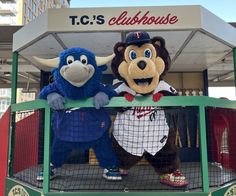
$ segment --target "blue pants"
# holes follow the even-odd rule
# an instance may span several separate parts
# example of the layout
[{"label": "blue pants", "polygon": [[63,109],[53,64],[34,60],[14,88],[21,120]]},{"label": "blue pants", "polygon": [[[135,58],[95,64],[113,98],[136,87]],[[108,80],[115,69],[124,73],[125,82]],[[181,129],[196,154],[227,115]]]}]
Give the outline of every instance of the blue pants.
[{"label": "blue pants", "polygon": [[102,137],[97,140],[88,142],[71,142],[63,141],[55,137],[52,144],[51,153],[51,162],[54,166],[55,168],[60,167],[62,166],[69,157],[71,152],[75,149],[87,150],[92,147],[94,151],[97,159],[98,159],[100,166],[104,168],[119,167],[119,162],[116,155],[114,151],[109,137],[108,132],[105,132]]},{"label": "blue pants", "polygon": [[180,139],[183,147],[187,147],[188,146],[187,131],[187,125],[189,129],[190,138],[190,141],[191,147],[195,148],[196,146],[197,127],[197,121],[198,109],[195,107],[190,107],[188,108],[179,110],[178,115],[178,122]]}]

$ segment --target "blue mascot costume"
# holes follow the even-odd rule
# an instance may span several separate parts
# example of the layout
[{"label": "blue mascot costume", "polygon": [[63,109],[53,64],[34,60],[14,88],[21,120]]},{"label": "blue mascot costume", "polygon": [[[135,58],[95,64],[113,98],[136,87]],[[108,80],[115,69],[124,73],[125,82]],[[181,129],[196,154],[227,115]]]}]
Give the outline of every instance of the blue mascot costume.
[{"label": "blue mascot costume", "polygon": [[[112,88],[104,85],[100,82],[105,65],[107,63],[113,58],[113,54],[107,57],[96,57],[92,52],[82,48],[71,48],[62,52],[59,58],[49,59],[43,59],[36,57],[34,57],[37,62],[48,67],[54,68],[53,73],[54,81],[50,84],[42,89],[39,95],[39,99],[46,99],[49,105],[53,109],[52,124],[52,128],[54,132],[54,137],[51,149],[50,177],[51,179],[56,176],[56,168],[61,167],[68,158],[73,149],[78,149],[87,150],[92,147],[100,164],[100,165],[104,170],[103,177],[108,180],[121,180],[121,176],[119,172],[119,163],[112,147],[108,132],[111,124],[110,115],[101,107],[108,104],[110,98],[115,95],[115,93]],[[66,99],[77,100],[83,99],[93,97],[94,108],[74,108],[70,110],[65,110],[64,105]],[[41,171],[37,177],[39,181],[43,180],[43,172]]]}]

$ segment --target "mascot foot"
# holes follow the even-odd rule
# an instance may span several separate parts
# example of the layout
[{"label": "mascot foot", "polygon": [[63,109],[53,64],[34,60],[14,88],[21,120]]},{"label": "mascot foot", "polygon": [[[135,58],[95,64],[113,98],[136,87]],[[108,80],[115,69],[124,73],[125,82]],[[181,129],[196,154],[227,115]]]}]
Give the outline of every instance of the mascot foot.
[{"label": "mascot foot", "polygon": [[105,169],[104,170],[103,177],[108,180],[113,181],[117,181],[122,180],[122,178],[118,168],[107,168]]},{"label": "mascot foot", "polygon": [[119,169],[121,176],[127,176],[128,174],[128,170],[124,169],[119,168],[121,169]]},{"label": "mascot foot", "polygon": [[181,174],[182,173],[178,170],[177,170],[172,173],[168,174],[164,174],[160,176],[160,181],[163,185],[164,184],[174,187],[184,187],[188,185],[188,181],[187,181],[185,176]]},{"label": "mascot foot", "polygon": [[[56,170],[52,164],[50,164],[50,180],[55,179],[53,178],[57,177]],[[38,181],[43,181],[44,179],[44,175],[43,171],[40,171],[37,176],[36,179]]]}]

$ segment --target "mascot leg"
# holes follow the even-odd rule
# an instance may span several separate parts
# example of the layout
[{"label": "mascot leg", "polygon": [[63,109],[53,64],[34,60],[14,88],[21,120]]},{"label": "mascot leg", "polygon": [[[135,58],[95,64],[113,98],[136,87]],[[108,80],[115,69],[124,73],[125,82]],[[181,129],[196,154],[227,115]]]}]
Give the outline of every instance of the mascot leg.
[{"label": "mascot leg", "polygon": [[102,137],[103,138],[98,139],[92,147],[101,167],[105,168],[104,171],[103,176],[105,179],[113,181],[122,180],[122,178],[119,171],[119,162],[114,150],[113,150],[110,138],[109,139],[108,131],[106,131]]},{"label": "mascot leg", "polygon": [[170,130],[168,139],[166,145],[157,153],[154,156],[148,153],[145,153],[145,158],[154,168],[156,172],[160,174],[160,182],[164,184],[166,184],[173,187],[184,187],[188,185],[188,181],[187,181],[185,176],[179,171],[180,162],[178,152],[177,146],[175,144],[175,135],[173,131],[171,131]]},{"label": "mascot leg", "polygon": [[[51,149],[51,154],[50,171],[50,179],[52,179],[56,177],[56,168],[61,167],[68,158],[73,148],[73,142],[70,142],[62,141],[56,138],[54,138]],[[43,181],[43,171],[40,171],[36,179],[39,181]]]},{"label": "mascot leg", "polygon": [[112,143],[115,151],[118,156],[118,158],[120,162],[120,171],[121,175],[125,176],[128,175],[128,169],[129,169],[133,166],[139,161],[142,159],[142,156],[136,156],[129,153],[121,147],[114,137],[113,135],[112,138]]}]

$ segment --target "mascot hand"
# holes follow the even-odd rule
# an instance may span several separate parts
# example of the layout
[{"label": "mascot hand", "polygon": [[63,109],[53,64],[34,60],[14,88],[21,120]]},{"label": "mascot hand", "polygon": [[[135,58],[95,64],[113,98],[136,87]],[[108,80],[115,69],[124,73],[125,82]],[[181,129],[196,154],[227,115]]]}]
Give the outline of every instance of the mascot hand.
[{"label": "mascot hand", "polygon": [[125,93],[124,96],[127,101],[132,102],[134,98],[134,96],[128,93]]},{"label": "mascot hand", "polygon": [[109,99],[108,95],[103,92],[100,92],[96,94],[93,99],[93,103],[96,109],[99,109],[105,105],[107,105],[109,103]]},{"label": "mascot hand", "polygon": [[49,95],[48,93],[47,100],[47,101],[50,107],[55,110],[61,110],[65,108],[64,105],[65,101],[64,97],[57,93],[50,93]]},{"label": "mascot hand", "polygon": [[162,93],[157,93],[153,95],[153,100],[154,102],[158,102],[161,98],[163,95]]}]

